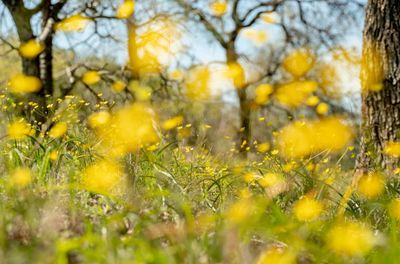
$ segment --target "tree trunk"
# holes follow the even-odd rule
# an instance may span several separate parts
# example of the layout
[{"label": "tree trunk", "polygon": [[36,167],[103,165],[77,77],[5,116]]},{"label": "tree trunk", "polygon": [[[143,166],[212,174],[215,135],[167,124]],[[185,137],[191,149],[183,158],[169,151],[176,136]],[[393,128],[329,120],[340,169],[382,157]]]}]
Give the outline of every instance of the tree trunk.
[{"label": "tree trunk", "polygon": [[356,163],[356,174],[361,175],[372,169],[390,171],[399,165],[399,160],[384,154],[383,151],[388,141],[400,141],[400,105],[400,5],[398,0],[370,0],[367,5],[363,39],[363,53],[361,73],[362,97],[362,127],[361,148]]},{"label": "tree trunk", "polygon": [[[24,7],[22,3],[14,5],[9,2],[4,2],[10,12],[16,27],[17,33],[21,44],[35,38],[31,24],[31,16]],[[32,123],[36,123],[39,125],[45,121],[46,117],[44,113],[46,106],[45,98],[42,90],[38,91],[40,92],[29,94],[26,98],[23,110],[24,114],[28,120]],[[40,65],[39,58],[31,59],[25,58],[21,56],[22,70],[23,74],[36,77],[40,79]]]},{"label": "tree trunk", "polygon": [[[250,144],[251,136],[251,122],[250,118],[251,112],[249,103],[247,99],[247,92],[246,87],[239,87],[238,88],[236,84],[234,88],[235,88],[239,103],[240,129],[238,133],[239,145],[238,143],[239,150],[243,157],[247,157],[247,148]],[[226,50],[226,58],[227,64],[238,64],[238,58],[235,47],[235,39],[231,40],[233,41],[228,42]]]}]

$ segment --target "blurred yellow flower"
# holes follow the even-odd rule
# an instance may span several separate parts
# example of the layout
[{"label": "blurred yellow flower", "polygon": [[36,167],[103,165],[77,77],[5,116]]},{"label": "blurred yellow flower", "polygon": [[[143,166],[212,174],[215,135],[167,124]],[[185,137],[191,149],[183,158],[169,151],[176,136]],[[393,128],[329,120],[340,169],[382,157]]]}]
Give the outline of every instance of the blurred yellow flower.
[{"label": "blurred yellow flower", "polygon": [[141,85],[138,81],[131,81],[129,84],[129,90],[133,92],[137,101],[147,101],[151,99],[152,91],[150,87]]},{"label": "blurred yellow flower", "polygon": [[377,197],[384,191],[385,187],[385,179],[383,174],[376,172],[372,172],[362,176],[359,180],[357,186],[357,191],[363,196],[369,199],[373,199]]},{"label": "blurred yellow flower", "polygon": [[128,18],[134,13],[135,3],[133,0],[124,0],[124,1],[118,8],[116,13],[116,17],[122,19],[126,19]]},{"label": "blurred yellow flower", "polygon": [[330,108],[329,109],[329,105],[325,103],[320,103],[316,108],[316,112],[321,115],[324,115],[328,113]]},{"label": "blurred yellow flower", "polygon": [[280,174],[274,173],[266,173],[263,177],[258,180],[259,184],[263,187],[265,188],[274,186],[279,184],[284,183],[284,179]]},{"label": "blurred yellow flower", "polygon": [[319,102],[320,101],[318,96],[309,96],[311,97],[307,98],[306,103],[308,106],[316,106]]},{"label": "blurred yellow flower", "polygon": [[246,83],[246,79],[245,72],[242,66],[238,63],[229,63],[226,68],[225,73],[226,78],[230,79],[233,83],[236,89],[240,89],[244,87]]},{"label": "blurred yellow flower", "polygon": [[32,93],[36,92],[40,90],[42,86],[40,79],[34,76],[30,76],[22,74],[17,74],[10,79],[8,85],[10,89],[11,92],[16,93]]},{"label": "blurred yellow flower", "polygon": [[258,86],[257,86],[255,90],[255,102],[260,105],[263,105],[268,102],[269,98],[269,95],[271,95],[273,91],[273,89],[272,85],[268,84],[262,84]]},{"label": "blurred yellow flower", "polygon": [[191,70],[187,79],[185,82],[185,88],[186,96],[193,100],[205,100],[209,98],[210,94],[209,88],[209,84],[211,77],[211,73],[208,67],[204,66],[202,66]]},{"label": "blurred yellow flower", "polygon": [[59,138],[63,136],[64,136],[67,131],[68,127],[66,123],[64,122],[60,122],[58,123],[57,123],[52,127],[48,133],[49,137],[54,139]]},{"label": "blurred yellow flower", "polygon": [[25,187],[31,183],[32,181],[32,174],[30,169],[28,168],[21,167],[16,169],[15,169],[10,178],[10,182],[13,186],[20,187]]},{"label": "blurred yellow flower", "polygon": [[219,17],[225,15],[227,11],[228,5],[227,1],[225,0],[217,0],[210,4],[210,8],[214,16],[218,16]]},{"label": "blurred yellow flower", "polygon": [[33,59],[37,57],[40,53],[42,53],[45,48],[45,46],[41,43],[37,41],[34,39],[32,39],[27,42],[23,43],[19,48],[19,51],[21,55],[22,56],[29,59]]},{"label": "blurred yellow flower", "polygon": [[302,50],[297,50],[293,52],[286,57],[283,62],[283,66],[285,70],[291,74],[294,78],[298,78],[303,76],[309,72],[312,68],[314,66],[315,60],[314,56],[311,52],[307,50],[301,49]]},{"label": "blurred yellow flower", "polygon": [[277,90],[275,95],[278,102],[283,105],[289,107],[298,107],[302,104],[306,102],[307,98],[315,91],[317,90],[318,84],[314,81],[295,81],[286,84],[280,85]]},{"label": "blurred yellow flower", "polygon": [[113,157],[121,156],[139,149],[144,145],[151,144],[158,142],[159,137],[155,129],[156,123],[154,110],[142,103],[136,103],[132,105],[121,109],[111,116],[111,118],[107,125],[99,127],[96,131],[100,139],[103,143],[100,147],[104,152],[104,153]]},{"label": "blurred yellow flower", "polygon": [[326,242],[328,247],[337,254],[349,256],[361,256],[365,254],[372,249],[376,241],[372,231],[367,227],[360,223],[356,222],[345,222],[335,224],[327,233],[326,238]]},{"label": "blurred yellow flower", "polygon": [[293,212],[296,218],[301,221],[310,221],[314,220],[319,217],[323,210],[323,207],[322,203],[316,200],[306,196],[299,200],[295,203],[293,208]]},{"label": "blurred yellow flower", "polygon": [[50,160],[55,161],[58,159],[59,155],[58,151],[54,150],[50,152],[49,157]]},{"label": "blurred yellow flower", "polygon": [[236,224],[240,224],[246,221],[255,213],[257,209],[254,203],[249,199],[242,198],[234,203],[227,209],[226,214],[226,219],[231,223]]},{"label": "blurred yellow flower", "polygon": [[18,140],[26,138],[28,136],[33,136],[35,132],[34,131],[31,126],[31,125],[22,120],[18,121],[16,121],[9,124],[7,128],[7,136],[11,139]]},{"label": "blurred yellow flower", "polygon": [[170,130],[179,126],[183,123],[183,116],[177,116],[172,118],[171,118],[163,122],[162,127],[165,130]]},{"label": "blurred yellow flower", "polygon": [[87,120],[88,122],[89,127],[94,128],[95,128],[106,125],[110,120],[111,119],[111,115],[109,112],[103,111],[99,111],[101,112],[96,112],[90,115]]},{"label": "blurred yellow flower", "polygon": [[122,177],[123,173],[123,169],[117,162],[106,160],[102,160],[96,162],[85,169],[83,172],[82,185],[83,183],[84,188],[90,191],[101,193],[108,193],[112,191],[115,186],[119,183]]},{"label": "blurred yellow flower", "polygon": [[263,143],[261,143],[257,145],[257,151],[263,153],[267,152],[270,148],[270,144],[267,142]]},{"label": "blurred yellow flower", "polygon": [[259,177],[260,177],[257,173],[253,172],[248,172],[243,175],[243,179],[245,182],[250,183],[254,181]]},{"label": "blurred yellow flower", "polygon": [[87,25],[90,21],[90,19],[81,15],[77,14],[79,15],[74,15],[67,18],[57,23],[55,27],[56,30],[61,31],[69,32],[76,31],[83,31]]},{"label": "blurred yellow flower", "polygon": [[293,264],[297,263],[297,258],[295,252],[286,248],[282,248],[274,247],[267,250],[263,253],[261,255],[256,262],[256,264]]},{"label": "blurred yellow flower", "polygon": [[351,140],[353,135],[351,130],[339,117],[331,117],[315,121],[298,121],[291,124],[282,129],[277,139],[277,142],[282,155],[287,158],[297,158],[304,157],[310,154],[328,150],[333,151],[338,151],[345,147]]},{"label": "blurred yellow flower", "polygon": [[116,81],[112,84],[112,87],[113,91],[118,92],[122,92],[124,89],[125,91],[126,85],[123,81],[118,80]]},{"label": "blurred yellow flower", "polygon": [[388,141],[390,142],[386,142],[384,149],[384,152],[385,154],[396,158],[400,157],[400,142]]},{"label": "blurred yellow flower", "polygon": [[88,85],[93,85],[97,83],[102,79],[97,71],[88,71],[83,74],[82,79],[83,82]]}]

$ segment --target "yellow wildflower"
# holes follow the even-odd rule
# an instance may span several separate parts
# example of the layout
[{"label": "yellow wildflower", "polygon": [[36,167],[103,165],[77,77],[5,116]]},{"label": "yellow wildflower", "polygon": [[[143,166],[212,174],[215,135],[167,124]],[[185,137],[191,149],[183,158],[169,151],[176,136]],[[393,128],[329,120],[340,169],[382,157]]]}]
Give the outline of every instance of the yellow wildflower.
[{"label": "yellow wildflower", "polygon": [[210,8],[212,12],[214,15],[219,17],[224,15],[227,11],[228,5],[226,0],[218,0],[211,3]]},{"label": "yellow wildflower", "polygon": [[97,71],[87,71],[87,73],[86,71],[82,77],[82,81],[86,84],[89,85],[93,85],[97,83],[102,79]]},{"label": "yellow wildflower", "polygon": [[297,263],[295,251],[284,248],[273,247],[273,248],[267,250],[263,253],[261,255],[257,261],[256,264],[293,264]]},{"label": "yellow wildflower", "polygon": [[339,223],[332,227],[328,232],[326,238],[327,246],[333,251],[338,254],[349,256],[361,256],[365,254],[372,249],[375,243],[375,238],[372,231],[367,227],[357,222],[345,222],[343,223]]},{"label": "yellow wildflower", "polygon": [[258,86],[257,86],[255,90],[255,102],[260,105],[264,105],[269,99],[269,95],[273,92],[273,88],[272,85],[268,84],[262,84]]},{"label": "yellow wildflower", "polygon": [[10,79],[8,85],[10,89],[11,92],[16,93],[32,93],[36,92],[40,90],[42,86],[40,79],[34,76],[30,76],[22,74],[17,74]]},{"label": "yellow wildflower", "polygon": [[303,76],[308,72],[309,72],[314,65],[315,59],[314,57],[309,51],[305,50],[296,50],[287,56],[283,62],[283,66],[286,71],[290,73],[293,77],[298,78]]},{"label": "yellow wildflower", "polygon": [[133,0],[125,0],[118,8],[116,13],[116,17],[122,19],[126,19],[128,18],[134,13],[135,3]]},{"label": "yellow wildflower", "polygon": [[183,123],[183,117],[181,116],[178,116],[171,118],[163,122],[162,127],[165,130],[170,130],[179,126]]},{"label": "yellow wildflower", "polygon": [[77,31],[83,31],[87,25],[90,20],[89,18],[83,16],[78,14],[79,15],[74,15],[67,18],[56,24],[55,29],[56,27],[56,30],[68,32]]},{"label": "yellow wildflower", "polygon": [[54,138],[54,139],[62,137],[67,131],[68,127],[66,123],[64,122],[58,122],[60,123],[56,123],[50,130],[48,134],[50,136],[48,137]]},{"label": "yellow wildflower", "polygon": [[9,124],[7,130],[7,134],[10,139],[18,140],[23,139],[30,135],[30,136],[34,135],[34,131],[31,126],[31,125],[27,123],[22,120],[18,121],[16,121]]},{"label": "yellow wildflower", "polygon": [[19,47],[19,51],[21,55],[22,56],[29,59],[33,59],[37,57],[40,53],[42,53],[45,48],[43,44],[39,42],[34,39],[33,39],[24,43]]},{"label": "yellow wildflower", "polygon": [[111,116],[109,112],[103,111],[99,111],[101,112],[96,112],[92,114],[88,117],[88,125],[92,128],[96,128],[102,126],[103,126],[108,123],[111,118]]},{"label": "yellow wildflower", "polygon": [[21,167],[16,169],[15,170],[11,176],[10,181],[13,186],[20,187],[25,187],[31,183],[32,181],[32,174],[30,169],[29,168],[25,168]]},{"label": "yellow wildflower", "polygon": [[322,203],[316,200],[306,196],[296,202],[293,208],[293,212],[297,219],[301,221],[310,221],[314,220],[319,217],[323,210],[323,206]]},{"label": "yellow wildflower", "polygon": [[112,84],[112,87],[113,91],[118,92],[122,92],[124,89],[125,91],[126,85],[123,81],[118,80],[116,81]]},{"label": "yellow wildflower", "polygon": [[91,165],[84,170],[83,175],[83,185],[87,190],[95,192],[103,193],[107,193],[113,190],[114,187],[118,184],[122,177],[123,171],[122,167],[118,163],[111,161],[105,160],[101,160]]},{"label": "yellow wildflower", "polygon": [[369,199],[373,199],[380,195],[384,190],[385,188],[385,179],[384,177],[381,173],[373,172],[362,176],[358,181],[357,190],[361,195]]}]

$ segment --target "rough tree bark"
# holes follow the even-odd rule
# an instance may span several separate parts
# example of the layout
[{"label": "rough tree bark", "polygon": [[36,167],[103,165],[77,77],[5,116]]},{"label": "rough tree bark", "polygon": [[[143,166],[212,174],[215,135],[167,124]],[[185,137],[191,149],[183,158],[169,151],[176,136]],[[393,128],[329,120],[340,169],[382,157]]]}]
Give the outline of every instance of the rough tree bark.
[{"label": "rough tree bark", "polygon": [[[23,1],[3,1],[10,13],[15,24],[16,29],[18,37],[21,43],[23,43],[35,38],[35,37],[31,23],[31,18],[32,14],[24,6]],[[23,111],[25,116],[32,122],[43,123],[45,116],[40,112],[46,105],[42,89],[38,92],[27,96],[27,102],[25,102]],[[22,71],[24,75],[34,76],[40,79],[40,63],[39,58],[29,59],[21,56]],[[34,102],[38,107],[31,108],[32,104],[27,103],[30,102]]]},{"label": "rough tree bark", "polygon": [[400,5],[398,0],[369,0],[366,10],[365,23],[363,37],[363,54],[361,74],[362,90],[362,133],[360,151],[356,163],[356,175],[361,175],[372,169],[389,171],[399,166],[399,160],[383,154],[385,144],[389,141],[400,141]]}]

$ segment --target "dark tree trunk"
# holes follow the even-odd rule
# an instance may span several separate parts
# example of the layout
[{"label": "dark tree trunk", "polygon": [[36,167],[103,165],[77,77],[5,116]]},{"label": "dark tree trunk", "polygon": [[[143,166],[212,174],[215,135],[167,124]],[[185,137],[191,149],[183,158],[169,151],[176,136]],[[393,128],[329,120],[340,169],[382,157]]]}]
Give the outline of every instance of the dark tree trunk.
[{"label": "dark tree trunk", "polygon": [[[250,107],[247,97],[247,92],[246,87],[235,87],[239,103],[240,129],[238,133],[239,145],[238,143],[239,150],[243,157],[247,157],[247,147],[250,146],[251,134],[251,123],[250,118],[251,114]],[[235,39],[234,39],[227,43],[226,56],[227,64],[238,64],[238,58],[235,47]]]},{"label": "dark tree trunk", "polygon": [[[3,1],[9,10],[15,24],[19,40],[23,43],[35,38],[32,27],[31,22],[31,14],[25,8],[22,3],[13,4],[12,2]],[[46,104],[44,95],[42,89],[39,92],[27,95],[23,111],[25,116],[33,123],[42,124],[45,120],[46,116],[44,115],[44,111],[46,108]],[[25,58],[21,56],[22,70],[23,74],[36,77],[40,79],[40,65],[39,58],[31,59]],[[32,107],[32,101],[36,106]]]},{"label": "dark tree trunk", "polygon": [[386,155],[383,152],[385,145],[388,141],[400,141],[400,22],[400,4],[398,0],[369,0],[366,10],[366,14],[363,41],[362,67],[361,71],[362,91],[362,127],[361,148],[356,163],[356,172],[360,175],[372,169],[383,170],[387,171],[391,170],[399,165],[399,160]]}]

